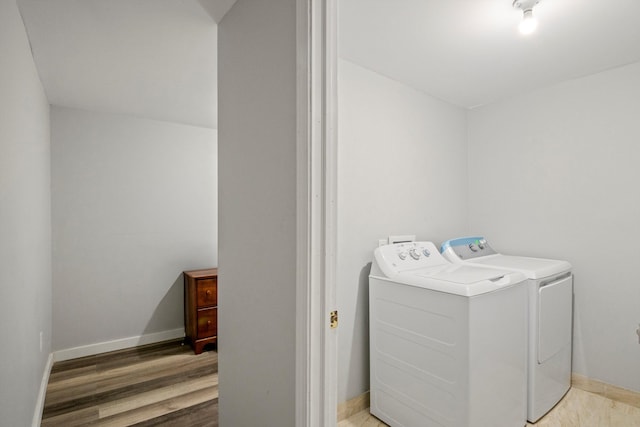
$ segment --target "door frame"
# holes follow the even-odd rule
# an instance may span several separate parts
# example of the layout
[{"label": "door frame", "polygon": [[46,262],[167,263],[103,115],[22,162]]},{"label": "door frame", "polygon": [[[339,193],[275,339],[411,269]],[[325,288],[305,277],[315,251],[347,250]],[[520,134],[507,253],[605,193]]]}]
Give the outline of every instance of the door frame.
[{"label": "door frame", "polygon": [[297,38],[297,238],[296,353],[296,426],[319,427],[334,427],[337,422],[337,330],[330,327],[330,312],[336,309],[337,181],[337,0],[296,0]]}]

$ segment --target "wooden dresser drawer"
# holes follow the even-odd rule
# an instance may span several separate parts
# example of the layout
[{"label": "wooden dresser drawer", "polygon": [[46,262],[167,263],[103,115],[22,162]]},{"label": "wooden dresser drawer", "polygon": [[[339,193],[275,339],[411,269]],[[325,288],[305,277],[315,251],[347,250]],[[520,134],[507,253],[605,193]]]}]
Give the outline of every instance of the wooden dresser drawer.
[{"label": "wooden dresser drawer", "polygon": [[210,278],[206,279],[196,279],[197,305],[198,307],[213,306],[217,305],[217,278]]},{"label": "wooden dresser drawer", "polygon": [[197,332],[198,338],[212,337],[217,335],[217,308],[210,308],[198,310],[197,317]]}]

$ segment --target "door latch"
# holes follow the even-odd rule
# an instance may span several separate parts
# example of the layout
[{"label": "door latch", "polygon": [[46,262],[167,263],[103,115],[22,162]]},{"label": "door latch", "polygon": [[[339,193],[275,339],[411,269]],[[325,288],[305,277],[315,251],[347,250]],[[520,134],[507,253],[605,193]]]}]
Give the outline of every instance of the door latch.
[{"label": "door latch", "polygon": [[332,329],[336,329],[338,326],[338,312],[339,311],[335,310],[330,313],[330,328]]}]

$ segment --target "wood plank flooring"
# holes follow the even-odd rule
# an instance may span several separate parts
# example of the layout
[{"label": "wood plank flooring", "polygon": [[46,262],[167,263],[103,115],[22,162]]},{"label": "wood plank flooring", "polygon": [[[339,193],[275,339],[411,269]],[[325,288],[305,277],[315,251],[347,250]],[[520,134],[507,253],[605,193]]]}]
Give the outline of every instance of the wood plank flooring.
[{"label": "wood plank flooring", "polygon": [[143,427],[159,426],[218,427],[218,373],[217,352],[209,351],[195,356],[190,347],[177,340],[56,363],[52,369],[47,389],[41,427],[57,426],[72,427],[80,426]]}]

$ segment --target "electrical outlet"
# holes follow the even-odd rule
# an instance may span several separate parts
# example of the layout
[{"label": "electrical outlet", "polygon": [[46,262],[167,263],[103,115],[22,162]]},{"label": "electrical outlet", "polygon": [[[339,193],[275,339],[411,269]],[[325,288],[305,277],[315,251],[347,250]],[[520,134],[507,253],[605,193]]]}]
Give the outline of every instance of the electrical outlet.
[{"label": "electrical outlet", "polygon": [[41,353],[43,350],[43,333],[44,332],[40,331],[39,338],[39,347]]},{"label": "electrical outlet", "polygon": [[388,239],[379,239],[378,242],[378,247],[386,245],[388,243],[387,240]]}]

